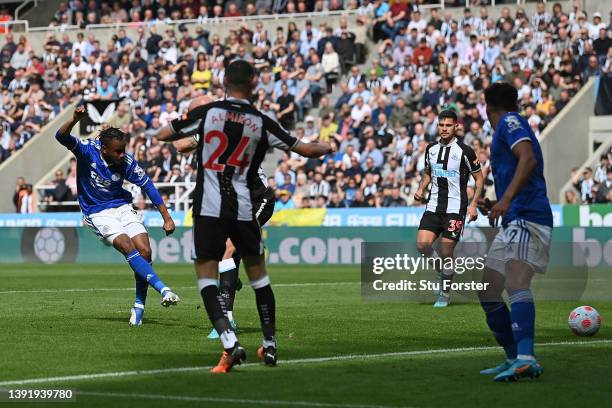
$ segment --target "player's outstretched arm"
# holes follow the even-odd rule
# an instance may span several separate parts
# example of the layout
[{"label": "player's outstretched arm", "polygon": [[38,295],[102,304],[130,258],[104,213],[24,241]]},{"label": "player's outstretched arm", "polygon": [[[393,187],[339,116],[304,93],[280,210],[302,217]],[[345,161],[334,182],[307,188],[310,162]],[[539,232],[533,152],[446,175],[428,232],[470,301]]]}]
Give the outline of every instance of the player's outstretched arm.
[{"label": "player's outstretched arm", "polygon": [[172,144],[177,151],[181,153],[189,153],[197,148],[197,142],[196,140],[193,136],[192,138],[188,138],[182,139],[172,142]]},{"label": "player's outstretched arm", "polygon": [[164,203],[163,203],[157,207],[159,212],[161,215],[164,221],[163,228],[167,236],[173,233],[175,229],[175,224],[172,218],[169,213],[168,209]]},{"label": "player's outstretched arm", "polygon": [[81,119],[87,115],[86,110],[84,106],[80,106],[74,109],[73,117],[62,125],[59,129],[56,134],[56,139],[63,145],[72,150],[73,150],[78,142],[75,138],[70,135],[72,129]]},{"label": "player's outstretched arm", "polygon": [[209,97],[204,95],[195,98],[191,101],[186,113],[180,118],[174,120],[169,124],[161,128],[155,137],[160,141],[169,142],[177,141],[197,134],[197,131],[201,118],[205,116],[204,111],[199,108],[208,104],[214,101]]},{"label": "player's outstretched arm", "polygon": [[160,129],[155,136],[159,141],[166,142],[170,142],[182,139],[185,136],[175,132],[173,128],[172,128],[170,124],[168,124]]},{"label": "player's outstretched arm", "polygon": [[327,142],[305,143],[299,141],[293,146],[292,150],[302,156],[310,158],[315,158],[320,157],[324,155],[332,153],[333,151],[331,144]]},{"label": "player's outstretched arm", "polygon": [[142,187],[145,192],[153,204],[158,210],[164,221],[163,228],[167,236],[173,233],[175,229],[175,224],[163,200],[156,187],[154,186],[152,181],[149,178]]}]

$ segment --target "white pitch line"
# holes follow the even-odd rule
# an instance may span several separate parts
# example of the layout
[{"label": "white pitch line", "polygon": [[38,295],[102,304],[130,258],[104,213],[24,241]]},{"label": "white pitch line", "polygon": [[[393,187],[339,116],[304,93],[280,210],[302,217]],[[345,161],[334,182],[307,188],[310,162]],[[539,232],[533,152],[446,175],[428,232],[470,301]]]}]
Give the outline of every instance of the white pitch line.
[{"label": "white pitch line", "polygon": [[317,407],[357,408],[401,408],[396,406],[373,405],[355,404],[348,404],[328,403],[312,401],[269,400],[245,399],[187,396],[159,395],[142,394],[93,392],[83,391],[76,391],[77,399],[79,395],[122,398],[147,399],[161,400],[182,401],[210,402],[221,403],[259,405],[273,405],[294,406]]},{"label": "white pitch line", "polygon": [[[93,292],[116,291],[131,291],[135,290],[134,287],[129,288],[80,288],[58,289],[23,290],[12,290],[0,291],[0,294],[13,294],[36,293],[59,293],[82,292]],[[303,283],[273,284],[273,288],[280,287],[298,287],[321,286],[331,286],[354,285],[360,284],[360,282],[309,282]],[[174,287],[174,289],[196,289],[196,285],[190,286]]]},{"label": "white pitch line", "polygon": [[[453,348],[421,350],[372,354],[358,354],[287,360],[279,361],[279,366],[288,365],[302,365],[314,364],[338,361],[345,361],[378,358],[399,357],[457,353],[465,353],[498,351],[501,349],[497,346],[477,346],[473,347]],[[0,382],[0,387],[14,385],[34,384],[56,382],[88,380],[94,379],[163,374],[202,371],[207,371],[211,369],[211,366],[194,366],[192,367],[184,367],[113,372],[52,377],[14,380]],[[612,339],[606,339],[602,340],[559,342],[553,342],[536,344],[537,347],[548,347],[582,345],[591,345],[612,344]],[[247,363],[240,366],[239,370],[257,367],[261,367],[261,363]]]}]

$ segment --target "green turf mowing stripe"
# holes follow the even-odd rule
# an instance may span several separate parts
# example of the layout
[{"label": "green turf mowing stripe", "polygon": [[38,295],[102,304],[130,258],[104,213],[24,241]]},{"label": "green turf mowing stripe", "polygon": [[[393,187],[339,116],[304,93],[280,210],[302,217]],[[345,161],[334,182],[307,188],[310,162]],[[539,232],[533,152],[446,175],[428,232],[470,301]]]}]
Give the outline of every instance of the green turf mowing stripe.
[{"label": "green turf mowing stripe", "polygon": [[[455,353],[472,353],[496,351],[501,349],[497,346],[485,346],[483,347],[476,346],[472,347],[421,350],[372,354],[358,354],[299,359],[279,361],[279,366],[286,365],[314,364],[331,362],[378,358],[394,358],[412,356],[444,354]],[[211,366],[195,366],[193,367],[183,367],[147,370],[111,372],[54,377],[14,380],[0,382],[0,387],[5,386],[69,381],[88,380],[92,379],[162,374],[201,371],[207,371],[211,369]],[[602,340],[561,342],[539,343],[536,347],[573,346],[578,345],[593,345],[612,344],[612,339]],[[261,367],[261,363],[249,363],[241,365],[240,368]]]},{"label": "green turf mowing stripe", "polygon": [[261,405],[305,406],[308,407],[326,407],[349,408],[410,408],[403,406],[374,405],[364,404],[347,404],[329,403],[313,401],[270,400],[243,399],[229,398],[204,397],[186,396],[139,394],[104,392],[98,392],[78,391],[76,395],[94,396],[116,398],[147,399],[159,400],[182,401],[210,402],[236,404]]},{"label": "green turf mowing stripe", "polygon": [[[81,288],[59,289],[20,290],[14,290],[0,291],[0,294],[12,294],[45,293],[91,292],[112,291],[134,291],[134,287],[128,288]],[[322,286],[332,286],[355,285],[360,284],[360,282],[312,282],[310,283],[303,283],[273,284],[273,288],[282,287],[299,287]],[[173,289],[181,290],[186,289],[196,289],[195,283],[193,286],[183,286],[173,287]]]}]

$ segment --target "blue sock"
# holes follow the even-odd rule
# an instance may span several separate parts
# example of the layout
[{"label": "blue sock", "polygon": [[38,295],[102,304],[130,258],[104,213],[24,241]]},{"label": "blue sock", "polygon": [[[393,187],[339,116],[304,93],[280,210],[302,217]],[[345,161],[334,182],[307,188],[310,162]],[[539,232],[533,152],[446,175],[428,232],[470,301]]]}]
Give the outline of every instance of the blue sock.
[{"label": "blue sock", "polygon": [[512,330],[515,342],[517,345],[517,351],[519,358],[530,356],[534,357],[535,307],[532,293],[530,289],[520,289],[509,293],[511,309]]},{"label": "blue sock", "polygon": [[146,301],[148,287],[149,285],[147,281],[143,279],[136,273],[134,273],[135,281],[136,294],[135,299],[135,304],[139,304],[144,306]]},{"label": "blue sock", "polygon": [[512,360],[516,358],[517,354],[517,347],[513,336],[509,310],[505,302],[488,302],[482,301],[481,305],[486,315],[486,321],[495,338],[499,345],[503,347],[505,351],[507,359]]},{"label": "blue sock", "polygon": [[138,250],[134,250],[126,256],[126,259],[136,275],[152,286],[160,293],[163,295],[164,292],[170,290],[159,278],[154,271],[152,267],[141,255]]}]

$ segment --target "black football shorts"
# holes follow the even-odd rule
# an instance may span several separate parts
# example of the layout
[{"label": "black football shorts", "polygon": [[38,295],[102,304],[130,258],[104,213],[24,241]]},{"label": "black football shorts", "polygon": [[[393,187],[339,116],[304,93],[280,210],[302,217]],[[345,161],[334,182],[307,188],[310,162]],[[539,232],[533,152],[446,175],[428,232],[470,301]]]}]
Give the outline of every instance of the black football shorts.
[{"label": "black football shorts", "polygon": [[241,257],[258,256],[264,254],[264,248],[261,236],[261,229],[257,220],[248,221],[244,221],[206,216],[194,216],[193,225],[193,236],[192,259],[196,260],[214,260],[221,261],[225,252],[227,238],[230,238],[238,253]]}]

